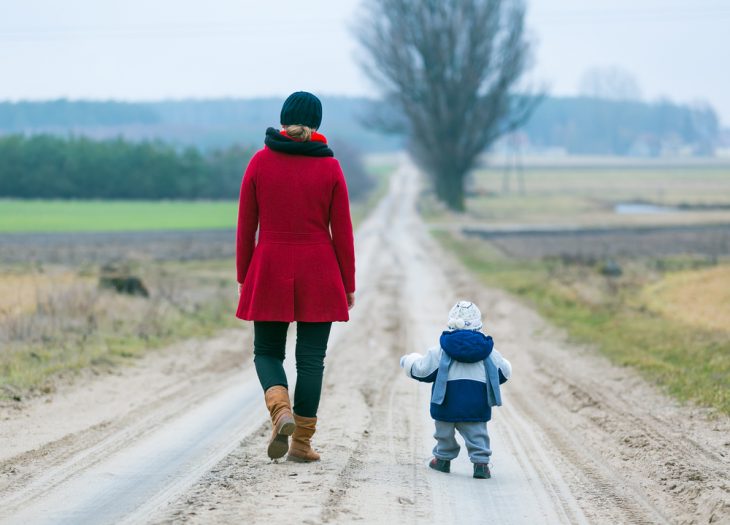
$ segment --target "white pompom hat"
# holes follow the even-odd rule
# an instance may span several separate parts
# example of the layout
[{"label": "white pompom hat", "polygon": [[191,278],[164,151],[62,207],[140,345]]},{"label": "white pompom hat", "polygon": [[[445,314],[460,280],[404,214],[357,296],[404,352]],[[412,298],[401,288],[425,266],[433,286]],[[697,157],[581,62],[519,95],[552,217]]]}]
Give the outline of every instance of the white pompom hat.
[{"label": "white pompom hat", "polygon": [[449,313],[448,324],[448,329],[453,330],[465,329],[468,330],[480,330],[483,326],[481,317],[482,317],[480,310],[474,303],[466,301],[458,301],[452,308]]}]

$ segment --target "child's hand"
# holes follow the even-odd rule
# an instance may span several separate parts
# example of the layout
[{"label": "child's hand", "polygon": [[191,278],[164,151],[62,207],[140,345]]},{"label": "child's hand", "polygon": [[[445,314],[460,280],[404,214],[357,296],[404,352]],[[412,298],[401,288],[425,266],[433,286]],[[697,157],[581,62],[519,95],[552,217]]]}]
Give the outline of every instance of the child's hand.
[{"label": "child's hand", "polygon": [[412,368],[414,362],[418,359],[422,357],[419,353],[411,353],[405,355],[400,358],[400,367],[404,369],[407,376],[411,377],[410,373],[410,369]]}]

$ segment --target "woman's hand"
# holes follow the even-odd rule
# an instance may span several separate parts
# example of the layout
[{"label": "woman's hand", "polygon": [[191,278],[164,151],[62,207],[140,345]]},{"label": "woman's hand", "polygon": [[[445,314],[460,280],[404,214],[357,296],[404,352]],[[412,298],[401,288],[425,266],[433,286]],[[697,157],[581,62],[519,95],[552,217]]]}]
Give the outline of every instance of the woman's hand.
[{"label": "woman's hand", "polygon": [[348,310],[350,310],[354,307],[355,303],[355,293],[353,292],[351,293],[347,293],[346,295],[348,307]]},{"label": "woman's hand", "polygon": [[241,296],[243,284],[242,283],[238,283],[238,294],[239,298]]}]

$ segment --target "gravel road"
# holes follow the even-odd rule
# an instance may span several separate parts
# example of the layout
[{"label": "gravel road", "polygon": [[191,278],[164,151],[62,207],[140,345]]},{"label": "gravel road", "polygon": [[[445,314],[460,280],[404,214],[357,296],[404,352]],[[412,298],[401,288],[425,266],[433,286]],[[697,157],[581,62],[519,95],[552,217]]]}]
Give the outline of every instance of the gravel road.
[{"label": "gravel road", "polygon": [[[420,178],[406,162],[392,180],[391,190],[357,234],[359,293],[351,323],[336,325],[328,356],[319,429],[314,441],[324,460],[313,465],[272,462],[264,455],[268,428],[261,394],[252,371],[249,327],[206,341],[189,342],[151,355],[116,376],[89,378],[47,400],[0,407],[0,520],[4,523],[329,523],[721,523],[730,521],[730,422],[700,409],[676,404],[628,369],[613,366],[591,349],[574,346],[530,309],[505,293],[482,287],[432,241],[414,208]],[[406,378],[398,367],[398,356],[410,351],[422,351],[436,342],[451,303],[462,297],[478,302],[499,350],[513,362],[514,376],[503,388],[504,406],[496,410],[489,426],[493,441],[493,479],[473,480],[467,458],[459,457],[449,476],[428,470],[433,428],[428,415],[429,388]]]}]

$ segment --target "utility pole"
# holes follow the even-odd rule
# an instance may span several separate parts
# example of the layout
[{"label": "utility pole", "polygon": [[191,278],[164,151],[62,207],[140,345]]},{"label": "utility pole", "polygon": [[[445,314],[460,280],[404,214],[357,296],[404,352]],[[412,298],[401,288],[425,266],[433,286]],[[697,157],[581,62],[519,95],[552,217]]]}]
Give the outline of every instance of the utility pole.
[{"label": "utility pole", "polygon": [[512,132],[506,137],[505,154],[505,162],[502,183],[502,193],[507,194],[511,192],[511,184],[512,172],[514,172],[517,180],[518,191],[520,195],[525,195],[526,191],[523,158],[521,142],[521,138],[517,132]]}]

